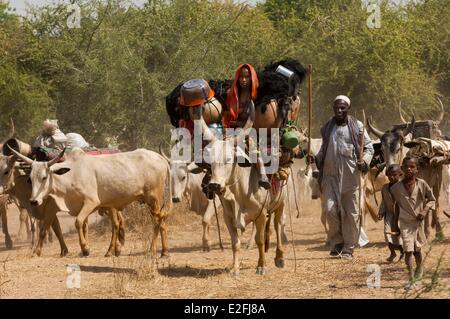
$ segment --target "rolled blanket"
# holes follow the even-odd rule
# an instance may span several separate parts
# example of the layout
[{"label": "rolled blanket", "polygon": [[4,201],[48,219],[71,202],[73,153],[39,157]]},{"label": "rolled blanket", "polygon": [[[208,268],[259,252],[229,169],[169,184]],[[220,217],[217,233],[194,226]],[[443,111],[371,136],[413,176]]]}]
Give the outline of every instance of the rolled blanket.
[{"label": "rolled blanket", "polygon": [[427,138],[421,137],[415,139],[411,142],[405,143],[405,147],[406,146],[410,148],[409,155],[415,156],[421,158],[426,158],[430,159],[437,156],[450,156],[450,151],[448,145],[443,141],[438,140],[434,140]]},{"label": "rolled blanket", "polygon": [[[59,155],[61,151],[57,149],[51,148],[40,147],[35,150],[36,161],[48,161],[55,158]],[[111,154],[120,153],[120,150],[111,148],[102,148],[90,147],[86,147],[81,149],[88,155],[96,156],[97,155]],[[65,152],[66,154],[71,152],[73,148],[66,147]],[[61,160],[62,163],[64,161],[64,157]]]}]

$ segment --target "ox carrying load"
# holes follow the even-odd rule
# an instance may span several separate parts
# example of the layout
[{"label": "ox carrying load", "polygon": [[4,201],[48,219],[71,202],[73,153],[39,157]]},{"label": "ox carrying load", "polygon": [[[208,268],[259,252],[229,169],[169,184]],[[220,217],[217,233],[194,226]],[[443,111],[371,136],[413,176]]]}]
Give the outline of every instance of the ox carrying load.
[{"label": "ox carrying load", "polygon": [[[281,145],[279,151],[279,171],[273,176],[284,181],[288,178],[289,167],[293,163],[293,159],[299,150],[298,143],[300,139],[298,129],[294,124],[297,120],[300,108],[300,86],[307,73],[306,69],[296,60],[288,59],[269,64],[261,71],[257,72],[248,64],[241,65],[236,73],[237,75],[243,66],[251,70],[251,94],[250,98],[255,104],[256,114],[253,127],[257,130],[261,128],[269,129],[267,138],[270,142],[270,128],[280,129],[280,137]],[[193,133],[193,119],[195,115],[194,110],[198,110],[200,93],[204,92],[202,111],[203,117],[209,128],[223,132],[222,128],[235,127],[242,127],[248,116],[247,108],[248,103],[240,101],[239,76],[236,75],[234,81],[228,80],[211,80],[207,82],[203,80],[193,80],[180,84],[172,90],[170,94],[166,96],[166,110],[173,126],[186,128]],[[264,167],[271,163],[258,164],[262,177],[263,187],[271,187],[265,179]],[[182,90],[188,97],[186,102],[182,97]],[[216,115],[220,104],[221,112],[220,116]],[[267,145],[267,151],[271,149],[270,145]]]}]

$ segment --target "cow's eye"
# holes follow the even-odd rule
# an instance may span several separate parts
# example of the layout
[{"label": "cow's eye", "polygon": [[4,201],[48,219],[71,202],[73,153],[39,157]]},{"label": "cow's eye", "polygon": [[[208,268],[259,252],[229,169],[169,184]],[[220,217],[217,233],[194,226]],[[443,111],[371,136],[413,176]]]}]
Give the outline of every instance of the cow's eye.
[{"label": "cow's eye", "polygon": [[41,179],[45,181],[47,178],[46,176]]},{"label": "cow's eye", "polygon": [[186,178],[186,176],[183,176],[181,180],[184,181]]},{"label": "cow's eye", "polygon": [[4,174],[4,175],[8,175],[9,171],[6,171]]}]

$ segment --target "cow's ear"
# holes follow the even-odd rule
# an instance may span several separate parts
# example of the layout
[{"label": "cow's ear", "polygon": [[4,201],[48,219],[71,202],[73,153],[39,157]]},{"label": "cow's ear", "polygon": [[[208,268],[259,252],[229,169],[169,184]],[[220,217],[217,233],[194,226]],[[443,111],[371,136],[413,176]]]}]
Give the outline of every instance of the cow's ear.
[{"label": "cow's ear", "polygon": [[70,171],[70,168],[59,168],[61,169],[54,170],[53,173],[58,175],[62,175]]},{"label": "cow's ear", "polygon": [[373,147],[375,152],[380,152],[381,150],[381,143],[373,143]]},{"label": "cow's ear", "polygon": [[198,174],[203,172],[203,169],[202,168],[197,166],[193,161],[192,163],[190,163],[187,167],[188,172],[192,173],[193,174]]}]

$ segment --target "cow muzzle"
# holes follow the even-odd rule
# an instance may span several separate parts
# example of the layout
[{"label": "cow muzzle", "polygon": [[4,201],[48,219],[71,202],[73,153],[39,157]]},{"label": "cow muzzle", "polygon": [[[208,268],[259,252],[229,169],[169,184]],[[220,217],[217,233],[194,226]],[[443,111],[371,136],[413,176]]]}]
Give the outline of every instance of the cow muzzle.
[{"label": "cow muzzle", "polygon": [[172,197],[172,202],[175,203],[180,203],[181,201],[182,200],[178,197]]},{"label": "cow muzzle", "polygon": [[208,191],[213,193],[216,194],[221,195],[225,193],[225,187],[223,187],[219,184],[217,183],[209,183],[208,186]]},{"label": "cow muzzle", "polygon": [[30,200],[30,204],[33,206],[38,206],[39,205],[37,200]]}]

